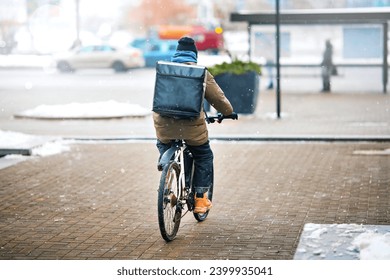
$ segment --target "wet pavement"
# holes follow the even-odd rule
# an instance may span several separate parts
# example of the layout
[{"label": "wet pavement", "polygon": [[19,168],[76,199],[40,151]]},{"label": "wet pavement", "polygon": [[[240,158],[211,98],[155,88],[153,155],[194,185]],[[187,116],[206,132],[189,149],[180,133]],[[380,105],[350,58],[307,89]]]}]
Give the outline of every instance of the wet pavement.
[{"label": "wet pavement", "polygon": [[288,93],[283,98],[281,120],[275,117],[275,96],[273,91],[263,91],[259,99],[258,108],[254,115],[240,116],[239,121],[227,121],[220,125],[210,126],[211,143],[215,156],[215,178],[214,207],[205,222],[198,223],[190,212],[184,217],[176,239],[168,244],[160,236],[157,220],[157,189],[160,175],[156,167],[157,155],[151,118],[87,121],[61,121],[55,126],[47,121],[23,120],[31,125],[17,131],[28,133],[28,128],[43,135],[62,137],[71,150],[45,157],[30,156],[28,160],[0,169],[0,259],[254,259],[290,260],[294,259],[305,224],[353,224],[390,226],[390,220],[390,99],[388,94],[370,93]]},{"label": "wet pavement", "polygon": [[358,155],[355,151],[380,151],[389,147],[389,143],[365,143],[247,142],[230,142],[212,141],[215,154],[215,184],[214,206],[206,221],[198,224],[190,212],[184,217],[176,240],[168,244],[160,237],[157,220],[157,188],[160,174],[156,168],[157,153],[153,142],[125,142],[73,143],[70,151],[44,158],[37,158],[0,170],[1,184],[0,259],[276,259],[293,259],[304,225],[308,223],[327,224],[339,223],[343,224],[390,225],[390,199],[388,189],[390,185],[390,157],[385,155]]}]

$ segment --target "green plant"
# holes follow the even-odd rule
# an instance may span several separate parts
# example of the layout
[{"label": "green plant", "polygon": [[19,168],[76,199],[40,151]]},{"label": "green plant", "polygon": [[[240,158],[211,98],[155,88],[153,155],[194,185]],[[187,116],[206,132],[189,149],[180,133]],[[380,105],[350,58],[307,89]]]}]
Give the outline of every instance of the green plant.
[{"label": "green plant", "polygon": [[231,62],[232,63],[223,62],[222,64],[218,64],[211,67],[208,67],[208,69],[213,76],[214,76],[225,73],[230,73],[238,75],[251,71],[255,71],[256,72],[260,75],[261,73],[261,69],[260,65],[250,61],[251,62],[245,62],[241,60],[236,59]]}]

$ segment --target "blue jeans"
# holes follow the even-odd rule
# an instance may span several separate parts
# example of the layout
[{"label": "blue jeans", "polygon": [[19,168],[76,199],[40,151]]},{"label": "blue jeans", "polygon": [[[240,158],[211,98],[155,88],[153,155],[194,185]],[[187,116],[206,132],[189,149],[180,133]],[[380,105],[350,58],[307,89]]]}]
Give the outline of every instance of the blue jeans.
[{"label": "blue jeans", "polygon": [[[189,149],[193,156],[194,162],[194,166],[193,185],[195,192],[200,194],[207,192],[209,188],[213,186],[214,177],[213,166],[213,153],[211,149],[208,140],[206,143],[199,146],[193,146],[187,145],[188,149]],[[160,153],[160,158],[164,152],[168,150],[171,146],[171,144],[164,144],[158,139],[156,145]]]}]

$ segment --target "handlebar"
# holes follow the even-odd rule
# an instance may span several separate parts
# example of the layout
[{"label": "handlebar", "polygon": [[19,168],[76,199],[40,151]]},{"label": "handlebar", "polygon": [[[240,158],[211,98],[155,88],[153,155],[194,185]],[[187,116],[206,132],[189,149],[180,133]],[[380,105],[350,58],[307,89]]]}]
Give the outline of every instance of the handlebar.
[{"label": "handlebar", "polygon": [[206,116],[206,119],[207,123],[214,123],[216,120],[219,124],[220,123],[225,119],[229,119],[238,120],[238,114],[233,112],[232,114],[228,115],[224,115],[220,113],[217,114],[217,116]]}]

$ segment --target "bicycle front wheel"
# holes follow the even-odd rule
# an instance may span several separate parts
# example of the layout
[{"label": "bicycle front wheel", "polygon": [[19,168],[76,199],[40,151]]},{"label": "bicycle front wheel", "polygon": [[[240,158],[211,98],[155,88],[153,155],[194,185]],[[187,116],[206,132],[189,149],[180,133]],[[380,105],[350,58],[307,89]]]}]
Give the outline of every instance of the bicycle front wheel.
[{"label": "bicycle front wheel", "polygon": [[180,223],[181,219],[182,210],[181,205],[179,199],[180,192],[179,185],[179,179],[180,169],[179,165],[175,162],[171,162],[165,166],[162,172],[158,193],[158,218],[160,231],[162,236],[164,240],[168,241],[172,241],[175,237],[179,228]]}]

